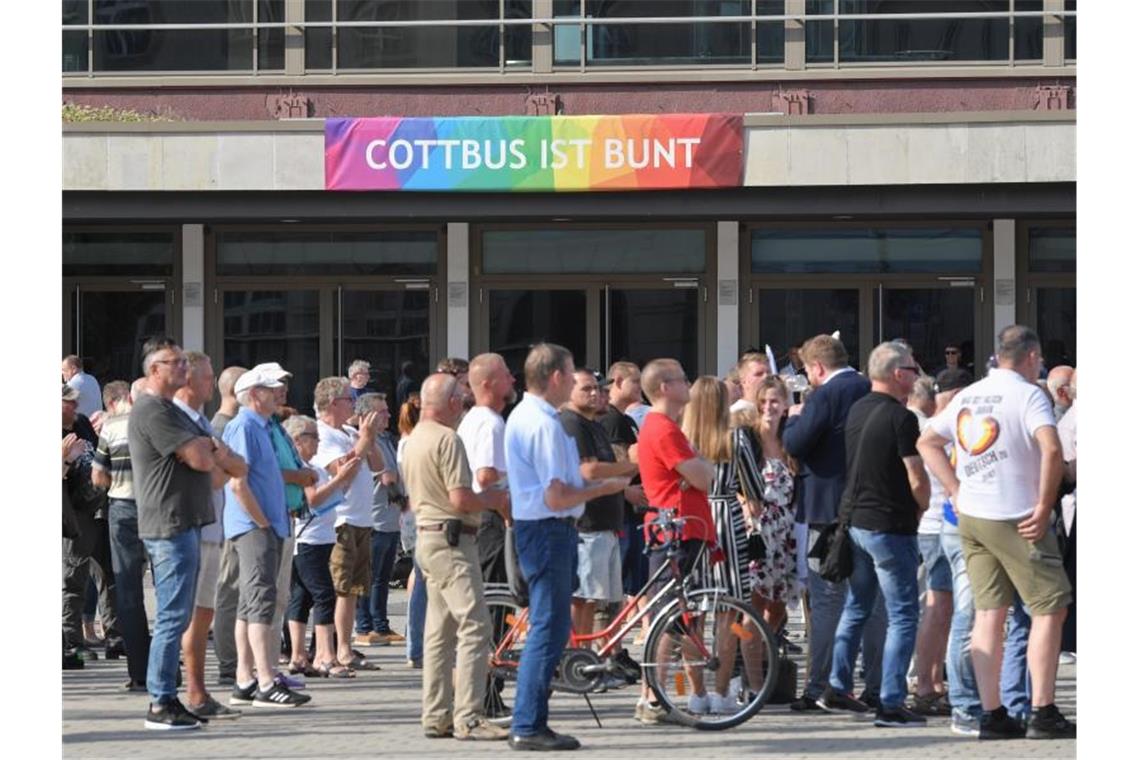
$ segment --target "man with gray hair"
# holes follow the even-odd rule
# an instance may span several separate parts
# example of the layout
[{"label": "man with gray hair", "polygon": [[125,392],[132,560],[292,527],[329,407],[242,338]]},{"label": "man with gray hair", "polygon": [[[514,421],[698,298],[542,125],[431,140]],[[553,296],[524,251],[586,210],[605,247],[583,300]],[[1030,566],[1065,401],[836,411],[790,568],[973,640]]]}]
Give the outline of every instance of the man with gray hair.
[{"label": "man with gray hair", "polygon": [[103,406],[99,384],[95,377],[84,372],[83,360],[78,356],[73,354],[65,357],[62,362],[62,374],[64,383],[78,391],[77,408],[78,412],[90,419],[99,412],[103,410]]},{"label": "man with gray hair", "polygon": [[472,478],[463,444],[454,429],[464,409],[464,393],[455,377],[438,372],[426,378],[421,388],[422,417],[406,442],[402,462],[417,526],[416,557],[427,585],[428,606],[424,631],[423,705],[422,722],[427,738],[453,737],[463,740],[502,740],[508,737],[507,730],[489,723],[482,713],[491,644],[490,618],[486,604],[475,538],[483,510],[503,508],[508,498],[503,490],[485,490],[477,495],[471,488]]},{"label": "man with gray hair", "polygon": [[[217,586],[215,594],[213,634],[214,651],[218,667],[217,686],[233,686],[237,664],[237,653],[234,635],[238,597],[238,559],[233,543],[225,539],[222,544]],[[220,408],[211,420],[211,426],[217,439],[222,437],[226,426],[236,415],[240,408],[234,392],[234,386],[241,375],[248,371],[246,367],[232,366],[224,369],[218,378],[217,385],[220,398]]]},{"label": "man with gray hair", "polygon": [[152,700],[144,725],[153,730],[182,730],[199,728],[203,722],[188,711],[177,698],[180,640],[192,615],[200,549],[200,528],[216,520],[211,502],[211,474],[226,453],[219,443],[191,421],[173,402],[176,391],[187,382],[187,361],[176,341],[168,337],[155,337],[143,345],[145,388],[131,409],[128,426],[128,440],[135,494],[138,507],[139,533],[150,556],[158,606],[149,655],[146,684]]},{"label": "man with gray hair", "polygon": [[[1072,592],[1052,526],[1053,506],[1063,473],[1062,449],[1048,396],[1035,384],[1042,367],[1040,339],[1031,328],[1012,324],[998,335],[997,364],[986,378],[963,389],[943,411],[931,420],[918,445],[924,461],[945,488],[958,516],[959,531],[976,610],[970,649],[983,710],[979,730],[981,739],[1025,738],[1040,739],[1076,738],[1076,727],[1054,705],[1055,682],[1063,626]],[[1032,709],[1027,728],[1010,716],[1001,701],[1000,678],[1006,617],[1016,592],[1028,607],[1032,621],[1028,648]],[[944,447],[954,441],[957,461],[952,465]]]},{"label": "man with gray hair", "polygon": [[873,349],[867,365],[872,391],[851,406],[845,428],[847,470],[850,474],[840,507],[840,523],[847,526],[853,565],[845,605],[836,630],[829,686],[818,702],[824,709],[866,713],[867,708],[852,696],[855,662],[863,630],[881,589],[888,615],[879,706],[876,712],[876,727],[909,727],[925,725],[926,719],[906,707],[907,688],[906,673],[914,650],[918,618],[917,575],[919,556],[916,534],[918,522],[929,501],[930,484],[915,445],[919,435],[917,418],[904,407],[919,372],[909,348],[897,342],[886,342]]},{"label": "man with gray hair", "polygon": [[1071,407],[1075,399],[1076,392],[1074,378],[1075,369],[1067,365],[1059,365],[1054,367],[1049,371],[1046,382],[1048,390],[1054,404],[1054,416],[1058,423]]}]

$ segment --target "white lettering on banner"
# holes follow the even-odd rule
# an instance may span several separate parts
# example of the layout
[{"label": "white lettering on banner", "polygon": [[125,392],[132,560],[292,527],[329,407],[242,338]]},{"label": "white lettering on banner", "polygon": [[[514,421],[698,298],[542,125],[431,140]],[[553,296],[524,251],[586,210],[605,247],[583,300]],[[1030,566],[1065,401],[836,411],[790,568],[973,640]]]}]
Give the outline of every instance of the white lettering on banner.
[{"label": "white lettering on banner", "polygon": [[[455,166],[455,148],[459,148],[459,167],[465,171],[485,168],[494,170],[527,168],[530,158],[526,152],[527,144],[522,138],[510,140],[440,139],[396,139],[389,144],[386,139],[371,140],[365,148],[366,163],[373,170],[397,169],[404,170],[412,166],[418,149],[420,168],[426,170],[432,166],[432,148],[441,147],[443,167],[449,171]],[[663,140],[644,138],[606,138],[602,144],[602,162],[605,169],[677,167],[679,158],[682,168],[693,168],[694,149],[701,143],[701,138],[670,138]],[[594,142],[586,138],[539,140],[538,155],[540,169],[564,170],[572,161],[577,168],[583,170],[589,166],[589,151]],[[678,156],[678,147],[683,148],[683,156]]]}]

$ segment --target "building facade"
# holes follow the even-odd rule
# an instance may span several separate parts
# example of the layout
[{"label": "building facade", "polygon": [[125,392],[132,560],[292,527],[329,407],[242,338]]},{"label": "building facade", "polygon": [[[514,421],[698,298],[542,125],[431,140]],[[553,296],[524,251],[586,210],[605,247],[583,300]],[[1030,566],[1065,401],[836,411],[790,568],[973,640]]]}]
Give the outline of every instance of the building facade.
[{"label": "building facade", "polygon": [[[960,346],[967,364],[982,367],[1000,327],[1018,320],[1039,329],[1049,364],[1076,363],[1075,4],[1072,0],[482,1],[322,0],[79,0],[63,3],[63,101],[71,108],[111,108],[137,121],[70,121],[63,126],[63,351],[82,355],[100,381],[135,377],[144,336],[163,331],[212,356],[217,367],[277,360],[296,374],[290,402],[308,409],[314,382],[361,357],[372,362],[375,385],[392,393],[402,372],[419,378],[441,357],[499,350],[517,371],[529,346],[542,339],[563,343],[589,366],[674,355],[691,374],[724,374],[743,349],[770,345],[779,359],[807,336],[837,330],[860,366],[877,341],[905,337],[928,372],[940,368],[946,345]],[[581,191],[330,190],[326,173],[326,121],[344,116],[401,118],[615,116],[632,114],[735,114],[741,126],[740,179],[733,187]]]}]

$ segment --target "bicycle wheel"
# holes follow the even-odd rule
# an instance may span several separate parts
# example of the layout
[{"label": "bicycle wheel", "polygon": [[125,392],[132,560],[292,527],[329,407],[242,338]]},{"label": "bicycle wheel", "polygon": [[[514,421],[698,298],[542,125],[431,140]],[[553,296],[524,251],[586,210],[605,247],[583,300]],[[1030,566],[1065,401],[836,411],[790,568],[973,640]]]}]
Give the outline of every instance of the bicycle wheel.
[{"label": "bicycle wheel", "polygon": [[[491,623],[491,643],[492,653],[485,704],[486,715],[492,719],[509,718],[514,702],[517,665],[525,642],[528,629],[523,614],[525,610],[508,590],[489,589],[485,596]],[[509,634],[509,641],[500,653],[500,645]]]},{"label": "bicycle wheel", "polygon": [[715,590],[698,590],[688,595],[682,609],[682,600],[675,600],[653,620],[642,659],[647,682],[661,704],[667,708],[678,723],[703,730],[723,730],[739,725],[760,710],[775,687],[778,676],[778,649],[774,635],[751,605]]}]

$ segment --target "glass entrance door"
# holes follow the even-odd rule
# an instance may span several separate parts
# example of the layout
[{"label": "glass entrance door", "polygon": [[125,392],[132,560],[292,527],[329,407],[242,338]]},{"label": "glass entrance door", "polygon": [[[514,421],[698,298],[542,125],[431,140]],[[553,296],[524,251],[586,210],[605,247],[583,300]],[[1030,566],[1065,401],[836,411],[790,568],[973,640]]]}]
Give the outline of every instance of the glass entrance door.
[{"label": "glass entrance door", "polygon": [[973,278],[947,278],[935,286],[920,284],[881,284],[876,288],[873,307],[875,343],[902,338],[912,347],[916,361],[927,374],[933,375],[946,366],[945,349],[952,344],[961,350],[961,366],[977,375],[977,363],[984,360],[976,356],[974,336],[978,315],[979,296]]},{"label": "glass entrance door", "polygon": [[858,287],[842,288],[760,288],[756,296],[759,304],[759,343],[750,348],[763,351],[765,342],[771,347],[780,369],[790,363],[789,350],[800,346],[807,340],[819,334],[832,334],[837,331],[849,355],[852,366],[859,366],[862,357],[860,341],[859,318],[860,291]]},{"label": "glass entrance door", "polygon": [[677,280],[671,288],[644,288],[621,286],[604,286],[601,295],[601,346],[599,370],[603,372],[615,361],[624,360],[643,366],[652,359],[665,357],[678,359],[687,373],[693,376],[700,371],[699,337],[704,330],[700,307],[700,288],[697,280]]},{"label": "glass entrance door", "polygon": [[130,290],[108,285],[105,289],[74,284],[68,288],[68,297],[65,302],[66,324],[70,327],[67,351],[83,358],[86,373],[94,375],[101,386],[113,380],[132,381],[141,376],[142,346],[149,337],[171,333],[168,310],[170,294],[162,280],[151,283],[137,283]]},{"label": "glass entrance door", "polygon": [[[394,430],[397,420],[397,410],[409,388],[417,388],[430,371],[431,303],[429,282],[425,281],[399,289],[338,289],[339,305],[334,337],[337,347],[336,373],[347,374],[348,367],[354,360],[363,359],[371,364],[371,386],[387,395]],[[401,377],[406,375],[412,381],[401,383]]]},{"label": "glass entrance door", "polygon": [[585,289],[547,290],[531,290],[494,288],[485,291],[487,319],[488,350],[502,355],[514,376],[521,391],[525,384],[523,366],[530,347],[539,342],[550,342],[562,345],[569,349],[578,363],[587,363],[587,293]]}]

